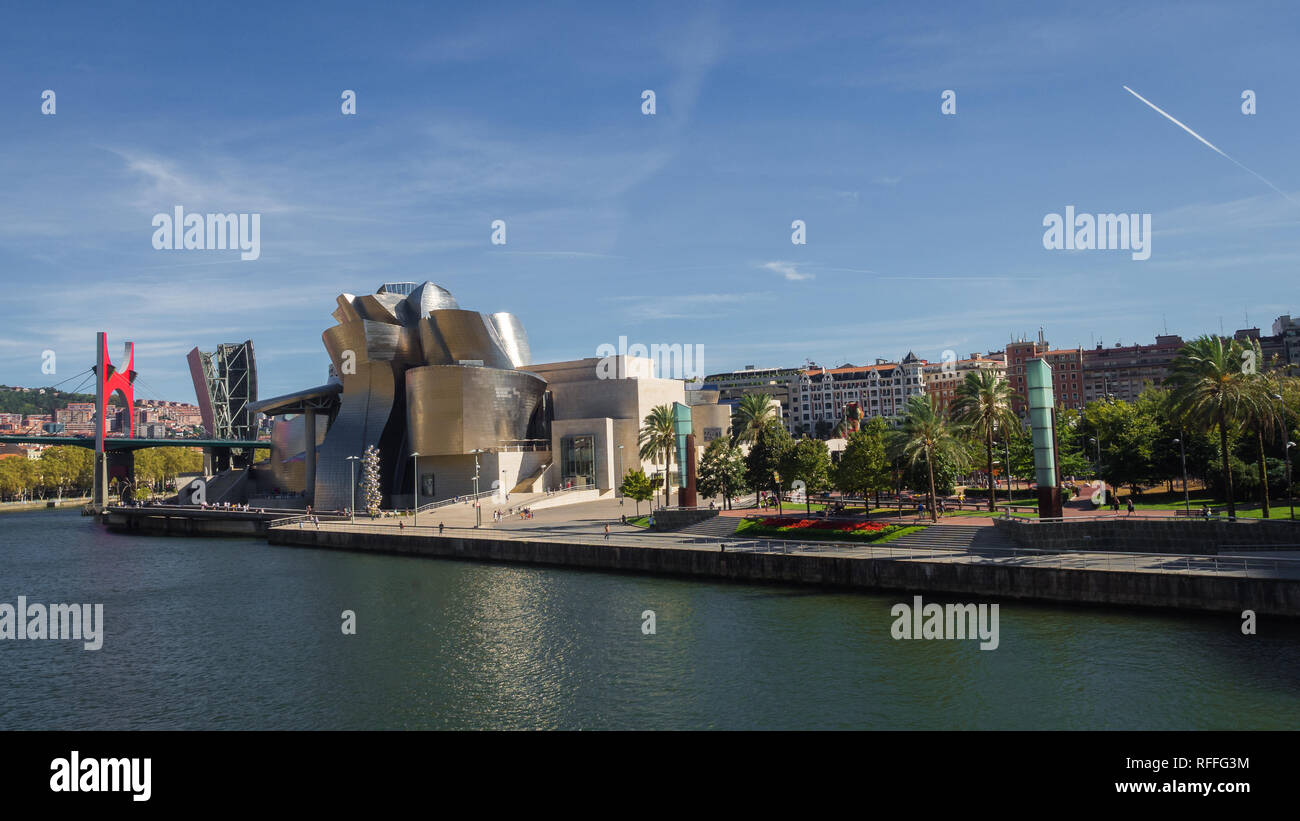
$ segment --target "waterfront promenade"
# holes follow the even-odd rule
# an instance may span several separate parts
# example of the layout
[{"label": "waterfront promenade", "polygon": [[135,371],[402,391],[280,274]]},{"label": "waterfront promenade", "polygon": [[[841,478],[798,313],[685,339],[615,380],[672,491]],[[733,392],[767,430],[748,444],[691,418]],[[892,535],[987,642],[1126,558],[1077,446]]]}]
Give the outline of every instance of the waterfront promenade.
[{"label": "waterfront promenade", "polygon": [[[883,544],[752,539],[651,532],[620,523],[616,499],[539,511],[532,519],[509,518],[497,524],[485,513],[483,527],[474,528],[472,507],[454,506],[421,516],[419,528],[406,518],[326,522],[297,522],[270,528],[267,539],[274,545],[381,552],[436,557],[558,565],[593,569],[810,584],[837,587],[937,592],[982,596],[1239,613],[1245,609],[1300,618],[1300,559],[1288,550],[1222,555],[1026,549],[998,539],[995,531],[947,523]],[[942,547],[936,538],[944,534],[969,537],[964,546]]]}]

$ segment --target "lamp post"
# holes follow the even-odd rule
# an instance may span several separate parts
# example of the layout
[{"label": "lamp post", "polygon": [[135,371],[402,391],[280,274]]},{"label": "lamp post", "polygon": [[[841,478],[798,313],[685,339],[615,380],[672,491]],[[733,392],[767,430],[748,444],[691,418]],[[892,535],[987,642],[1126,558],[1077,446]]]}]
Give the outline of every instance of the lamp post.
[{"label": "lamp post", "polygon": [[1190,505],[1188,491],[1187,472],[1185,450],[1185,443],[1179,438],[1175,438],[1172,443],[1179,444],[1182,467],[1183,479],[1183,488],[1185,500],[1185,510],[1190,515]]},{"label": "lamp post", "polygon": [[1295,501],[1292,484],[1292,466],[1290,454],[1290,449],[1296,447],[1296,443],[1288,441],[1286,444],[1286,467],[1287,475],[1288,497],[1290,504],[1290,519],[1295,520]]},{"label": "lamp post", "polygon": [[616,494],[620,501],[620,505],[622,505],[623,496],[621,487],[623,475],[622,468],[622,453],[624,449],[624,445],[619,445],[617,448],[618,474],[618,482],[616,486]]},{"label": "lamp post", "polygon": [[350,456],[345,458],[350,462],[351,482],[351,506],[349,510],[350,516],[350,523],[355,523],[355,492],[356,488],[355,481],[355,464],[360,458],[356,456]]},{"label": "lamp post", "polygon": [[413,480],[414,502],[414,518],[413,525],[418,527],[419,489],[418,452],[415,452],[410,455],[414,462],[414,476]]},{"label": "lamp post", "polygon": [[1012,493],[1012,481],[1011,465],[1009,455],[1009,440],[1004,436],[1004,457],[1005,455],[1004,467],[1008,484],[1008,504],[1013,504]]},{"label": "lamp post", "polygon": [[482,452],[481,448],[473,450],[475,462],[475,473],[473,477],[474,489],[474,497],[473,501],[476,517],[475,529],[481,527],[481,511],[479,495],[480,467],[478,458],[478,454]]},{"label": "lamp post", "polygon": [[1095,464],[1096,463],[1095,471],[1098,482],[1102,487],[1104,493],[1105,483],[1102,474],[1101,464],[1100,445],[1099,439],[1094,437],[1089,437],[1089,442],[1095,444],[1096,454]]},{"label": "lamp post", "polygon": [[1284,456],[1286,464],[1287,482],[1287,493],[1290,504],[1290,518],[1295,518],[1291,478],[1291,464],[1290,449],[1296,445],[1288,440],[1288,430],[1286,422],[1286,408],[1283,396],[1279,393],[1272,396],[1279,404],[1279,425],[1281,429],[1281,437],[1284,444]]}]

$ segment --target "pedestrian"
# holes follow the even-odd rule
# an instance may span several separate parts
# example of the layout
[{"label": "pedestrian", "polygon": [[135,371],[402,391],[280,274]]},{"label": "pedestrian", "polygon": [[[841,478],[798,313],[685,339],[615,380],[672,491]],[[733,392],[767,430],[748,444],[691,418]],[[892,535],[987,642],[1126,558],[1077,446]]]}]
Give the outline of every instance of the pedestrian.
[{"label": "pedestrian", "polygon": [[405,529],[404,528],[404,520],[399,520],[399,530]]},{"label": "pedestrian", "polygon": [[1131,496],[1126,499],[1127,507],[1127,514],[1132,515],[1135,508],[1134,503]]},{"label": "pedestrian", "polygon": [[604,529],[604,539],[607,543],[610,535],[609,524],[605,522]]},{"label": "pedestrian", "polygon": [[1210,510],[1206,504],[1203,504],[1200,511],[1202,519],[1208,520],[1210,517]]},{"label": "pedestrian", "polygon": [[443,522],[439,521],[438,529],[439,535],[443,535],[444,526]]}]

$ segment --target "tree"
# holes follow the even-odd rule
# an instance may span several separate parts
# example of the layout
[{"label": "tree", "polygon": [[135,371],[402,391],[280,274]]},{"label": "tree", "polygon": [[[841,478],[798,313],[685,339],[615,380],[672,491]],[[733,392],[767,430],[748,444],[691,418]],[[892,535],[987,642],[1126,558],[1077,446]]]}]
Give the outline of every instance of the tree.
[{"label": "tree", "polygon": [[1242,371],[1244,349],[1238,340],[1224,340],[1216,336],[1202,336],[1186,344],[1172,362],[1166,382],[1172,389],[1171,403],[1177,414],[1189,428],[1205,431],[1218,430],[1221,466],[1229,518],[1235,519],[1235,504],[1229,446],[1230,426],[1237,424],[1253,400],[1253,394]]},{"label": "tree", "polygon": [[891,468],[885,446],[884,421],[875,416],[864,428],[851,434],[839,462],[834,469],[834,485],[845,495],[861,495],[865,500],[872,491],[876,492],[878,508],[880,491],[890,488]]},{"label": "tree", "polygon": [[782,458],[786,450],[793,446],[793,442],[783,426],[775,420],[771,420],[757,433],[753,445],[745,458],[746,468],[745,475],[747,483],[755,492],[768,491],[775,493],[778,503],[778,512],[781,511],[782,478],[779,473]]},{"label": "tree", "polygon": [[780,475],[787,484],[799,481],[803,482],[806,510],[810,515],[810,494],[822,492],[830,488],[830,473],[831,465],[828,447],[824,440],[804,438],[794,443],[793,447],[786,448],[778,462]]},{"label": "tree", "polygon": [[953,418],[984,445],[986,452],[987,475],[989,490],[988,511],[995,510],[995,478],[993,469],[995,436],[999,430],[1008,430],[1021,424],[1010,406],[1014,394],[1005,378],[990,369],[982,369],[976,372],[968,372],[963,381],[956,389],[956,397],[952,406]]},{"label": "tree", "polygon": [[649,478],[641,468],[627,472],[620,486],[620,492],[623,496],[634,499],[636,503],[636,512],[639,517],[639,504],[652,498],[655,490]]},{"label": "tree", "polygon": [[677,440],[672,407],[666,404],[653,407],[650,412],[644,419],[638,434],[639,455],[642,460],[657,463],[662,458],[665,464],[664,481],[664,506],[668,505],[670,490],[670,480],[672,460]]},{"label": "tree", "polygon": [[1129,485],[1135,494],[1158,474],[1153,459],[1153,447],[1160,435],[1156,418],[1148,413],[1149,405],[1140,406],[1135,403],[1102,400],[1089,403],[1085,408],[1080,428],[1081,432],[1101,442],[1105,479],[1115,486]]},{"label": "tree", "polygon": [[760,393],[744,394],[732,412],[732,436],[735,443],[752,443],[758,434],[770,421],[778,420],[778,407],[769,395]]},{"label": "tree", "polygon": [[[1280,417],[1279,409],[1272,397],[1281,389],[1273,375],[1268,375],[1256,368],[1242,370],[1249,400],[1242,407],[1242,426],[1251,432],[1257,448],[1258,491],[1260,495],[1261,513],[1262,518],[1270,518],[1268,469],[1265,441],[1276,441]],[[1258,340],[1251,339],[1246,350],[1249,358],[1256,362],[1263,363],[1263,356]]]},{"label": "tree", "polygon": [[699,490],[706,497],[723,496],[725,508],[730,509],[732,498],[745,489],[745,461],[740,449],[724,436],[710,443],[701,459],[697,479]]},{"label": "tree", "polygon": [[957,471],[964,470],[969,464],[969,455],[966,444],[952,424],[935,409],[931,395],[910,397],[900,430],[900,452],[904,460],[911,466],[923,461],[926,466],[929,491],[929,509],[932,522],[938,521],[935,506],[935,464],[941,459],[947,461]]},{"label": "tree", "polygon": [[373,518],[379,514],[382,502],[382,493],[380,485],[380,455],[378,449],[373,445],[369,445],[364,452],[362,459],[362,476],[361,483],[363,500],[368,514]]}]

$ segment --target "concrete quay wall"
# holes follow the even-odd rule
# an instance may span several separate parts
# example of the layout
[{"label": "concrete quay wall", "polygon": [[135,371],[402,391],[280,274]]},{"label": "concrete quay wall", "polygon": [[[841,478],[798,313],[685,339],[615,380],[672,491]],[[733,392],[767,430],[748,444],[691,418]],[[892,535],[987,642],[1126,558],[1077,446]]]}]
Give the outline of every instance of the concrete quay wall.
[{"label": "concrete quay wall", "polygon": [[1235,522],[1186,518],[1121,518],[1078,519],[1059,522],[1039,522],[1030,520],[998,519],[993,523],[999,532],[1019,546],[1047,551],[1094,550],[1212,555],[1240,546],[1249,546],[1263,549],[1300,546],[1300,520],[1242,520]]},{"label": "concrete quay wall", "polygon": [[1003,564],[879,559],[805,554],[772,554],[661,547],[636,547],[572,543],[561,540],[496,539],[479,535],[435,535],[276,528],[267,533],[270,544],[482,561],[548,565],[584,569],[739,581],[787,583],[862,590],[940,593],[976,598],[1012,599],[1099,605],[1165,608],[1238,614],[1249,608],[1259,613],[1300,619],[1300,580],[1238,577],[1223,575],[1160,573],[1053,568]]}]

